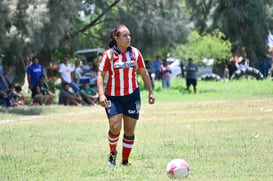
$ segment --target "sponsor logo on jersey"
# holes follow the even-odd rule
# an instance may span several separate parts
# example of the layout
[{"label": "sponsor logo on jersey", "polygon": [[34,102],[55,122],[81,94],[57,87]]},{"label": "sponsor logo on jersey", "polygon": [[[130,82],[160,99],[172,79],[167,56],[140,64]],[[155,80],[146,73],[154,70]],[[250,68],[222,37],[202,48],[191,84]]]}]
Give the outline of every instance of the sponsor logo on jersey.
[{"label": "sponsor logo on jersey", "polygon": [[135,62],[134,61],[131,61],[127,62],[118,62],[114,64],[116,65],[114,65],[116,69],[117,69],[132,68],[136,66]]}]

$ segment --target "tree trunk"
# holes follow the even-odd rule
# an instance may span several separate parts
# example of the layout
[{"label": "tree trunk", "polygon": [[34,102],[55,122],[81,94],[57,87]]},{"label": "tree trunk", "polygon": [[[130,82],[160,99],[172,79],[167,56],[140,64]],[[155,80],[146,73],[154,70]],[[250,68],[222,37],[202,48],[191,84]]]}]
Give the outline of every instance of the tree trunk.
[{"label": "tree trunk", "polygon": [[52,52],[50,51],[52,50],[44,50],[44,49],[40,51],[39,55],[37,55],[39,59],[39,62],[45,69],[50,65]]}]

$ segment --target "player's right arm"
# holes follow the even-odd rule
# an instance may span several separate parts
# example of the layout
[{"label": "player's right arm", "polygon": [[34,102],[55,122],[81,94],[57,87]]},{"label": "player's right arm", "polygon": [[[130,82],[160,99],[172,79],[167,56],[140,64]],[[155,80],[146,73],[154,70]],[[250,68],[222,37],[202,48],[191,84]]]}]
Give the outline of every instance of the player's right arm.
[{"label": "player's right arm", "polygon": [[98,74],[97,79],[97,83],[99,98],[100,105],[106,108],[107,108],[107,99],[105,95],[104,88],[104,80],[108,69],[109,71],[110,67],[110,61],[112,58],[110,57],[113,57],[113,53],[111,49],[105,51],[102,56],[100,62]]},{"label": "player's right arm", "polygon": [[104,93],[104,80],[106,73],[107,72],[99,71],[98,70],[97,84],[99,95],[99,101],[101,106],[106,107],[107,107],[107,99]]}]

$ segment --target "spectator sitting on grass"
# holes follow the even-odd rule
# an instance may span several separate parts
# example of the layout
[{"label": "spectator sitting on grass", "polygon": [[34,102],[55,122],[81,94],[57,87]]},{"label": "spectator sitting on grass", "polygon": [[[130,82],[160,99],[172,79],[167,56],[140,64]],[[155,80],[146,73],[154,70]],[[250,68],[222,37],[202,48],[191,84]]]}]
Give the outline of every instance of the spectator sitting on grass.
[{"label": "spectator sitting on grass", "polygon": [[83,86],[83,87],[80,92],[81,95],[84,101],[89,105],[95,105],[97,101],[99,96],[98,95],[98,94],[94,89],[90,87],[89,83],[85,83]]},{"label": "spectator sitting on grass", "polygon": [[45,83],[45,75],[42,74],[39,78],[38,82],[33,86],[32,91],[33,104],[37,104],[42,105],[44,103],[48,105],[52,103],[54,98],[54,94],[49,90],[47,85]]},{"label": "spectator sitting on grass", "polygon": [[27,100],[25,99],[30,97],[26,97],[21,94],[22,88],[19,86],[15,86],[15,94],[17,95],[18,99],[19,99],[17,103],[19,106],[24,105],[25,105],[26,101]]},{"label": "spectator sitting on grass", "polygon": [[78,105],[78,106],[82,105],[83,102],[81,96],[78,94],[74,93],[69,90],[70,89],[70,85],[66,82],[67,83],[63,83],[63,87],[60,93],[59,100],[59,104],[68,105]]},{"label": "spectator sitting on grass", "polygon": [[9,87],[8,92],[7,90],[7,95],[10,102],[10,106],[14,107],[18,107],[19,106],[24,105],[25,102],[24,101],[20,95],[20,94],[18,95],[17,93],[14,85],[10,84]]}]

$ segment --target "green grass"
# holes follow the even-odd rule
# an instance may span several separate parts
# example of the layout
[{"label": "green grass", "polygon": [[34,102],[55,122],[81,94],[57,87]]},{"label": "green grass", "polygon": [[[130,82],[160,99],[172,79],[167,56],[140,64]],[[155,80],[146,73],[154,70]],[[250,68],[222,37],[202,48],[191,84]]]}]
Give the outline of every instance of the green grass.
[{"label": "green grass", "polygon": [[[132,166],[124,168],[118,164],[115,168],[110,169],[107,164],[107,155],[109,150],[107,140],[108,123],[104,111],[100,106],[90,107],[68,107],[55,105],[38,107],[31,107],[12,109],[2,109],[0,115],[0,180],[93,180],[169,180],[166,173],[166,165],[173,158],[184,158],[190,165],[190,175],[187,180],[208,181],[206,180],[255,181],[273,180],[273,138],[272,134],[273,126],[273,90],[272,81],[268,80],[264,81],[246,80],[223,82],[198,82],[198,93],[186,92],[184,86],[184,80],[177,79],[172,81],[173,88],[169,90],[161,90],[159,81],[156,85],[155,91],[156,99],[156,105],[148,105],[146,100],[147,92],[142,90],[142,106],[140,119],[136,128],[136,141],[130,159]],[[118,163],[121,158],[121,138],[118,145]]]},{"label": "green grass", "polygon": [[202,100],[237,99],[248,99],[249,97],[262,98],[268,98],[272,97],[273,91],[273,81],[269,79],[261,81],[251,79],[247,79],[218,81],[198,81],[197,90],[197,94],[194,96],[192,96],[193,92],[192,86],[188,92],[186,89],[186,84],[185,79],[173,79],[171,82],[171,89],[162,89],[160,81],[156,81],[155,86],[155,94],[157,94],[157,98],[161,101],[170,101],[193,100]]}]

